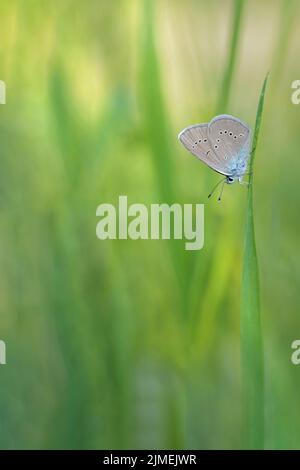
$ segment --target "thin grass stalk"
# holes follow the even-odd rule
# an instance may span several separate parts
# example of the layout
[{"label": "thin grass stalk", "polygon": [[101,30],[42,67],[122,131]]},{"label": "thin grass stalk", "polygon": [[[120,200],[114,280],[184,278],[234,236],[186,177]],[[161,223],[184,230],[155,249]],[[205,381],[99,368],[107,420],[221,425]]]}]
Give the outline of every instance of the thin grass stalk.
[{"label": "thin grass stalk", "polygon": [[259,275],[254,226],[253,193],[253,168],[262,116],[265,92],[268,77],[266,77],[261,92],[258,106],[249,168],[250,174],[247,207],[247,212],[245,236],[245,245],[242,284],[241,307],[241,356],[242,378],[243,400],[243,410],[245,434],[245,448],[262,449],[264,446],[264,375],[262,334],[260,312]]}]

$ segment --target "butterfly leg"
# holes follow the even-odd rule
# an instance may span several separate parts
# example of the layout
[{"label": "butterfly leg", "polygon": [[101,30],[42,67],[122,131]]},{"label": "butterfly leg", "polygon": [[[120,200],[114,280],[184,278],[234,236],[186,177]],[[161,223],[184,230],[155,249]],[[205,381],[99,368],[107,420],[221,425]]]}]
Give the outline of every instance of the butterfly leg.
[{"label": "butterfly leg", "polygon": [[252,175],[253,171],[247,171],[249,172],[245,172],[239,176],[238,177],[238,181],[241,182],[244,177],[244,176],[248,176]]},{"label": "butterfly leg", "polygon": [[218,199],[218,202],[221,202],[221,200],[223,192],[224,187],[226,180],[226,178],[223,182],[223,184],[221,190],[220,195]]},{"label": "butterfly leg", "polygon": [[244,177],[240,177],[238,178],[239,184],[249,186],[250,184],[250,182],[248,181],[243,181],[242,178]]}]

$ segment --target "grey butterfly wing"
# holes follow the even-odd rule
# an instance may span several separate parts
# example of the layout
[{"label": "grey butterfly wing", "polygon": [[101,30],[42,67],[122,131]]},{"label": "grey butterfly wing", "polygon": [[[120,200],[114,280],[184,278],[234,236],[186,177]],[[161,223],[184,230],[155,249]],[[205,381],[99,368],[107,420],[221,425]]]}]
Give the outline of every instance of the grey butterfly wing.
[{"label": "grey butterfly wing", "polygon": [[245,172],[250,151],[250,128],[244,123],[235,117],[228,115],[221,115],[214,118],[208,125],[208,136],[211,146],[215,153],[219,163],[229,174],[240,171],[241,175]]},{"label": "grey butterfly wing", "polygon": [[208,137],[208,124],[204,123],[205,124],[196,124],[188,127],[181,131],[178,138],[185,148],[204,163],[214,170],[222,174],[226,175],[228,173],[224,173],[224,165],[220,165],[219,159],[216,155],[211,146],[210,141]]}]

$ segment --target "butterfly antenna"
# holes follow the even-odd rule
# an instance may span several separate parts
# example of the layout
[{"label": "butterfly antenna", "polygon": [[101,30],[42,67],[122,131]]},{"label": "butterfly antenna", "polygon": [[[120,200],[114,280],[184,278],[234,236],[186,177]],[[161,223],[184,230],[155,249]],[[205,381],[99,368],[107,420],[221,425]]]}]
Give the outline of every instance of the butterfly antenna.
[{"label": "butterfly antenna", "polygon": [[218,186],[223,182],[225,182],[226,178],[222,178],[213,188],[209,195],[208,196],[209,199],[214,193]]},{"label": "butterfly antenna", "polygon": [[218,202],[222,202],[221,201],[222,196],[225,183],[225,179],[223,182],[223,184],[221,190],[220,195],[218,199]]}]

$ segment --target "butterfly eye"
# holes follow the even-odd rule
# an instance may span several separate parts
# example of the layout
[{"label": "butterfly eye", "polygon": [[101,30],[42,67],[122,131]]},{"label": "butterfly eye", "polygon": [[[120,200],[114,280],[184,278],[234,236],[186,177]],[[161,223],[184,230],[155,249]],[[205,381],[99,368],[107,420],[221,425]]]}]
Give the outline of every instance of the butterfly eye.
[{"label": "butterfly eye", "polygon": [[214,145],[214,148],[217,149],[219,147],[216,145]]},{"label": "butterfly eye", "polygon": [[244,134],[239,134],[240,137],[243,137]]},{"label": "butterfly eye", "polygon": [[220,139],[217,139],[218,144],[220,141]]},{"label": "butterfly eye", "polygon": [[224,134],[227,134],[228,131],[226,130],[224,130]]},{"label": "butterfly eye", "polygon": [[235,135],[234,138],[235,139],[238,137]]},{"label": "butterfly eye", "polygon": [[227,156],[225,154],[224,159],[227,160]]},{"label": "butterfly eye", "polygon": [[201,143],[202,140],[201,139],[197,142]]},{"label": "butterfly eye", "polygon": [[221,131],[218,133],[221,135],[224,133]]},{"label": "butterfly eye", "polygon": [[204,140],[203,138],[203,142],[206,143],[207,141],[206,137]]},{"label": "butterfly eye", "polygon": [[229,135],[232,136],[232,132],[230,132]]}]

